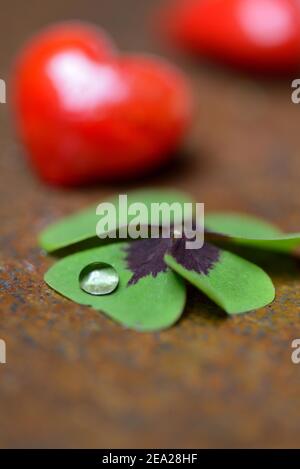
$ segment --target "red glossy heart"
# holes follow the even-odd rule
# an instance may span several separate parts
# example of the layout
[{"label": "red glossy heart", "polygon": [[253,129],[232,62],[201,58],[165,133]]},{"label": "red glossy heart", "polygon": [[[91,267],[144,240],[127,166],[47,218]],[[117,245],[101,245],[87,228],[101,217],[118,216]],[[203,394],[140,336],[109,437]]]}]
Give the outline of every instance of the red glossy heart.
[{"label": "red glossy heart", "polygon": [[80,24],[71,23],[55,27],[33,39],[21,54],[16,65],[13,90],[17,127],[34,166],[43,179],[56,184],[78,184],[93,180],[109,180],[135,176],[157,166],[167,159],[184,134],[191,117],[191,100],[190,91],[185,79],[178,71],[164,61],[153,58],[133,56],[118,56],[102,31]]},{"label": "red glossy heart", "polygon": [[296,0],[175,0],[164,10],[162,26],[178,44],[200,55],[205,56],[245,68],[264,71],[289,72],[298,69],[300,65],[300,3]]}]

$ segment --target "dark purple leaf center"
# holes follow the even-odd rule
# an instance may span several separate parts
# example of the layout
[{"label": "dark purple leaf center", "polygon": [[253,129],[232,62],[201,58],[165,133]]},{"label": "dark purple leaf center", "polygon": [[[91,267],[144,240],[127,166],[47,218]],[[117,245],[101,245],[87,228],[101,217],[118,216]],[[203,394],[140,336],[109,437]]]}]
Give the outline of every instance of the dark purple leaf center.
[{"label": "dark purple leaf center", "polygon": [[184,239],[176,239],[171,248],[170,253],[175,259],[181,265],[188,270],[192,270],[200,274],[207,275],[210,269],[216,264],[219,259],[220,254],[220,250],[215,246],[209,243],[205,242],[202,248],[198,249],[186,249]]},{"label": "dark purple leaf center", "polygon": [[167,251],[171,247],[172,241],[170,238],[148,238],[133,242],[126,248],[127,256],[127,264],[133,275],[129,281],[128,286],[137,283],[142,278],[150,274],[155,278],[159,273],[167,271],[167,267],[164,261],[164,256]]},{"label": "dark purple leaf center", "polygon": [[159,273],[167,271],[167,266],[164,261],[164,256],[167,252],[172,255],[178,263],[188,270],[192,270],[200,274],[207,275],[209,271],[219,259],[220,253],[219,249],[215,246],[206,242],[201,249],[186,249],[186,238],[182,237],[177,239],[171,238],[149,238],[140,240],[133,242],[126,247],[126,258],[127,264],[133,275],[129,281],[128,285],[136,284],[141,278],[150,275],[155,278]]}]

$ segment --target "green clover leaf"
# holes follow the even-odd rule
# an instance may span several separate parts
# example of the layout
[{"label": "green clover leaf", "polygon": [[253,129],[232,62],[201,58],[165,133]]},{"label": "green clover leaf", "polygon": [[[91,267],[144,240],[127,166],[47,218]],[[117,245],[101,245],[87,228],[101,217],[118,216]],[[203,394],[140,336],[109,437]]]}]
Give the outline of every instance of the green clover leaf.
[{"label": "green clover leaf", "polygon": [[246,246],[283,253],[292,254],[294,250],[300,246],[300,233],[284,233],[275,226],[260,219],[252,216],[240,214],[226,213],[210,213],[205,218],[205,225],[206,229],[213,233],[219,238],[239,245]]},{"label": "green clover leaf", "polygon": [[167,265],[181,276],[200,290],[229,314],[237,314],[246,312],[263,307],[272,302],[275,296],[275,290],[271,280],[267,274],[259,267],[252,263],[247,261],[236,255],[224,250],[219,249],[207,243],[201,249],[195,250],[188,250],[173,248],[170,253],[166,254],[164,259]]},{"label": "green clover leaf", "polygon": [[[105,313],[111,318],[127,327],[142,331],[152,331],[167,328],[176,322],[183,312],[186,295],[184,281],[166,266],[163,272],[158,272],[156,276],[146,275],[137,282],[131,284],[132,272],[128,267],[126,260],[128,254],[127,251],[129,247],[128,243],[115,243],[110,245],[85,250],[61,259],[49,269],[44,278],[49,286],[66,297],[80,304],[90,306]],[[81,289],[79,279],[81,271],[88,265],[95,262],[102,262],[111,265],[119,275],[119,284],[116,290],[111,294],[102,296],[92,296]]]}]

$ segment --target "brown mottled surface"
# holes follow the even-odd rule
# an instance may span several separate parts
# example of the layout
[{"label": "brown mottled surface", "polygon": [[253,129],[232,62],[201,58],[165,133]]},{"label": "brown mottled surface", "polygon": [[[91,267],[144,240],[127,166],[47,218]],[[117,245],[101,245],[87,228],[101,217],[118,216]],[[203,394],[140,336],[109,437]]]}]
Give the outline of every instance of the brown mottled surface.
[{"label": "brown mottled surface", "polygon": [[[260,446],[283,447],[300,446],[300,366],[291,364],[291,340],[300,336],[300,263],[283,257],[260,255],[258,260],[271,273],[277,288],[277,300],[269,307],[238,317],[226,319],[216,307],[197,292],[190,290],[188,304],[182,320],[170,330],[154,334],[141,334],[123,329],[95,311],[74,304],[51,291],[42,281],[43,274],[53,261],[42,253],[37,245],[36,236],[40,229],[60,216],[78,209],[114,191],[126,190],[127,186],[64,191],[44,187],[30,172],[9,126],[9,104],[0,106],[0,142],[1,258],[0,337],[6,340],[8,364],[0,366],[0,439],[2,447],[222,447]],[[197,116],[189,143],[189,158],[160,174],[136,185],[171,185],[188,190],[209,209],[235,209],[263,216],[289,230],[300,230],[300,108],[290,102],[290,80],[262,81],[172,55],[174,60],[182,64],[191,76],[197,99]],[[31,32],[51,21],[73,17],[91,20],[108,28],[123,50],[146,50],[167,54],[144,25],[149,21],[147,12],[158,2],[142,0],[70,0],[45,2],[5,0],[1,6],[0,54],[0,78],[8,78],[8,68],[14,53]]]}]

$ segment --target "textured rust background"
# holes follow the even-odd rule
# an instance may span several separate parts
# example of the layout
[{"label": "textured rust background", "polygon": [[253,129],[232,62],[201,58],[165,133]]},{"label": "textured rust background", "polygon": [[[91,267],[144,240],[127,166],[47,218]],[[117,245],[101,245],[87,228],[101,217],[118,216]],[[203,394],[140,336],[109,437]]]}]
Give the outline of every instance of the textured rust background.
[{"label": "textured rust background", "polygon": [[[76,305],[52,292],[43,284],[42,275],[54,260],[46,257],[37,246],[36,234],[51,221],[101,198],[114,191],[126,190],[128,186],[117,187],[101,186],[83,190],[62,191],[45,187],[34,178],[27,166],[9,124],[9,104],[0,106],[0,142],[1,260],[0,337],[7,341],[7,365],[0,365],[0,439],[2,447],[251,447],[260,446],[283,447],[298,446],[300,441],[300,366],[291,364],[291,340],[300,336],[300,263],[280,256],[258,255],[258,260],[272,276],[277,288],[277,300],[268,307],[242,316],[229,319],[199,293],[191,290],[185,314],[176,327],[162,333],[140,334],[123,329],[95,311]],[[0,76],[8,80],[10,63],[16,50],[33,31],[54,20],[76,18],[91,20],[108,28],[123,50],[144,50],[170,55],[190,73],[197,100],[197,117],[189,140],[179,162],[150,179],[137,182],[137,186],[172,185],[189,191],[209,209],[234,209],[260,215],[279,224],[287,230],[300,230],[300,107],[290,103],[290,80],[252,80],[248,77],[175,55],[163,48],[145,25],[149,20],[149,12],[158,2],[142,0],[54,0],[45,2],[6,0],[1,4],[0,52]]]}]

